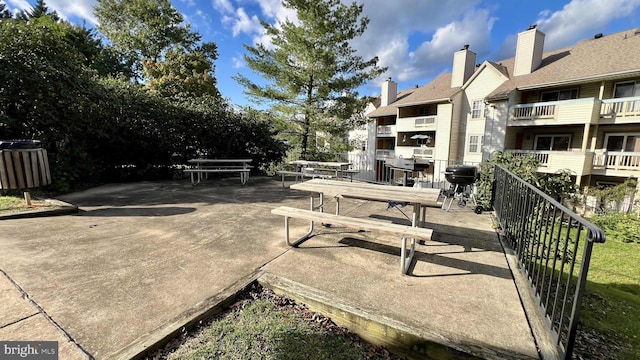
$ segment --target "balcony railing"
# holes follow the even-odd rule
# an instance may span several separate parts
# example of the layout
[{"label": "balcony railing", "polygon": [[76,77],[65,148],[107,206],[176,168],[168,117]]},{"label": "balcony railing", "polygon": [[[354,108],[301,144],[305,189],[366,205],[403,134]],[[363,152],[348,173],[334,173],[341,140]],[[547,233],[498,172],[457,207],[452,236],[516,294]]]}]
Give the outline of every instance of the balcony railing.
[{"label": "balcony railing", "polygon": [[394,150],[388,149],[376,149],[376,159],[378,159],[393,158],[395,155]]},{"label": "balcony railing", "polygon": [[414,148],[413,151],[413,155],[414,157],[425,158],[433,158],[434,151],[434,147],[422,147],[420,148]]},{"label": "balcony railing", "polygon": [[520,120],[543,119],[552,119],[555,117],[556,109],[556,103],[537,103],[535,104],[527,104],[515,105],[513,108],[513,120]]},{"label": "balcony railing", "polygon": [[377,136],[394,136],[394,126],[392,125],[381,125],[377,126]]},{"label": "balcony railing", "polygon": [[524,150],[509,150],[512,154],[516,156],[529,155],[533,155],[538,162],[539,162],[539,166],[544,167],[548,166],[550,151],[546,151]]},{"label": "balcony railing", "polygon": [[587,175],[591,173],[594,154],[593,152],[567,151],[551,151],[529,150],[506,150],[517,156],[522,155],[533,155],[539,163],[538,171],[546,173],[554,173],[560,170],[568,169],[574,174],[578,176]]},{"label": "balcony railing", "polygon": [[640,171],[640,152],[612,152],[603,151],[599,152],[596,152],[594,156],[593,163],[594,168],[618,170],[633,170]]},{"label": "balcony railing", "polygon": [[581,124],[597,122],[601,102],[593,98],[580,98],[567,100],[514,105],[510,109],[508,125],[513,126],[544,125]]},{"label": "balcony railing", "polygon": [[627,98],[610,99],[602,100],[600,116],[604,117],[608,116],[621,117],[629,117],[640,116],[640,97],[631,97]]},{"label": "balcony railing", "polygon": [[414,121],[414,125],[416,128],[420,128],[434,126],[436,122],[436,116],[430,116],[426,117],[420,117],[415,119]]}]

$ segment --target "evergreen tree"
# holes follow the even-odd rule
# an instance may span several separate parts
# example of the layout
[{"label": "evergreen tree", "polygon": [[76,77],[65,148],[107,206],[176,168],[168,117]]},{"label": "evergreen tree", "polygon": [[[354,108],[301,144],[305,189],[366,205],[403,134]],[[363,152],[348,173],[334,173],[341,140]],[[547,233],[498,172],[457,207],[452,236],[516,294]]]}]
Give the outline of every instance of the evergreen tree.
[{"label": "evergreen tree", "polygon": [[297,135],[302,159],[307,157],[311,135],[317,131],[341,132],[353,116],[364,109],[366,100],[358,97],[356,89],[367,81],[380,76],[386,69],[377,66],[378,58],[363,60],[350,45],[351,40],[363,34],[369,22],[368,18],[360,16],[364,7],[355,3],[346,5],[339,0],[283,0],[284,6],[297,11],[298,22],[287,20],[275,26],[262,22],[267,34],[271,37],[272,46],[268,47],[262,44],[255,46],[244,45],[248,53],[244,58],[248,66],[268,81],[267,85],[260,85],[241,75],[234,77],[245,88],[245,93],[257,101],[267,101],[275,104],[274,110],[287,120],[288,131]]},{"label": "evergreen tree", "polygon": [[37,0],[36,5],[31,8],[31,10],[24,10],[16,14],[16,18],[24,21],[28,21],[29,19],[42,17],[47,16],[51,17],[55,21],[60,21],[60,18],[56,11],[50,12],[48,6],[46,5],[44,0]]},{"label": "evergreen tree", "polygon": [[0,3],[0,19],[5,19],[12,18],[12,14],[11,13],[6,6],[6,4],[2,3]]}]

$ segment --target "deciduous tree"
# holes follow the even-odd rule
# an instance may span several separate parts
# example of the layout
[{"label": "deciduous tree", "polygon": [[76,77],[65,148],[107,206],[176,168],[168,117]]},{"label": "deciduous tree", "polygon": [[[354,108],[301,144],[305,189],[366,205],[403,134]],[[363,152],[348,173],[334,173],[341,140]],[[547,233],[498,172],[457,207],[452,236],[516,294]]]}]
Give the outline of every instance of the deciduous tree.
[{"label": "deciduous tree", "polygon": [[154,62],[160,61],[168,50],[177,48],[190,49],[201,39],[200,35],[191,31],[189,24],[183,24],[184,18],[182,14],[172,6],[170,0],[99,0],[94,11],[99,23],[98,28],[101,33],[106,36],[119,51],[138,60],[138,72],[142,68],[141,64],[145,61],[150,60]]},{"label": "deciduous tree", "polygon": [[261,22],[271,40],[271,45],[244,46],[248,53],[244,57],[248,66],[268,81],[266,85],[259,84],[239,74],[234,78],[245,87],[245,93],[257,101],[266,101],[275,105],[273,109],[286,119],[290,131],[298,135],[301,157],[306,159],[311,135],[317,131],[332,131],[345,126],[353,115],[364,109],[365,100],[358,96],[356,89],[367,81],[380,76],[386,69],[379,67],[377,57],[366,60],[356,54],[350,44],[351,40],[363,34],[369,22],[368,18],[360,16],[364,6],[356,4],[346,5],[338,0],[284,0],[283,5],[297,12],[297,21],[289,20],[276,24]]}]

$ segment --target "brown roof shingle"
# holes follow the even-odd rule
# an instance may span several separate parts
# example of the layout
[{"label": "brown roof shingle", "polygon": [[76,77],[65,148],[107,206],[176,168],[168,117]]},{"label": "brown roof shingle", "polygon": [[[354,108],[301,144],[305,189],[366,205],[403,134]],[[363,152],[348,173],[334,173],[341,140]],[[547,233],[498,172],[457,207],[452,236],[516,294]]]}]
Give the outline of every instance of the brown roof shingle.
[{"label": "brown roof shingle", "polygon": [[[497,99],[506,97],[513,90],[583,82],[587,80],[595,80],[619,77],[626,77],[635,73],[640,74],[640,34],[636,34],[636,30],[632,29],[612,34],[596,39],[589,39],[578,42],[575,46],[544,53],[542,65],[530,74],[513,77],[513,76],[490,94],[487,99]],[[509,74],[513,73],[514,57],[499,63],[505,66]]]}]

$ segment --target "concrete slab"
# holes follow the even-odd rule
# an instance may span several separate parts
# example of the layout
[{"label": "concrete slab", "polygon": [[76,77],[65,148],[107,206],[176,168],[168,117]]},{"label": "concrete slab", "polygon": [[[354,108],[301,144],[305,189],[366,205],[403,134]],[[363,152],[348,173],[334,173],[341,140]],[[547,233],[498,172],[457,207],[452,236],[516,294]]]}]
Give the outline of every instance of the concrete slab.
[{"label": "concrete slab", "polygon": [[[207,181],[197,186],[184,181],[108,185],[61,197],[62,201],[78,206],[78,214],[48,218],[10,219],[0,221],[0,243],[0,267],[63,331],[71,344],[76,343],[97,359],[129,358],[220,302],[234,289],[240,288],[265,271],[345,300],[372,314],[396,320],[423,336],[446,340],[446,345],[479,356],[498,357],[506,354],[521,358],[537,357],[534,343],[507,265],[488,216],[474,214],[469,210],[447,212],[437,209],[428,209],[428,220],[437,235],[433,241],[419,246],[410,276],[401,276],[399,268],[399,240],[345,229],[325,229],[328,235],[316,236],[294,250],[284,244],[283,218],[269,214],[272,208],[283,205],[307,208],[308,194],[282,189],[280,179],[252,178],[247,186],[239,186],[237,179]],[[370,203],[356,211],[355,216],[374,216],[384,221],[403,222],[400,212],[386,209],[386,204]],[[0,313],[0,325],[29,314],[14,296],[3,291],[1,296],[11,298],[15,307]],[[24,339],[37,339],[42,334],[23,332]],[[343,201],[340,208],[346,210],[349,202]],[[300,223],[296,231],[302,232],[305,225]],[[35,321],[39,314],[26,318]]]}]

